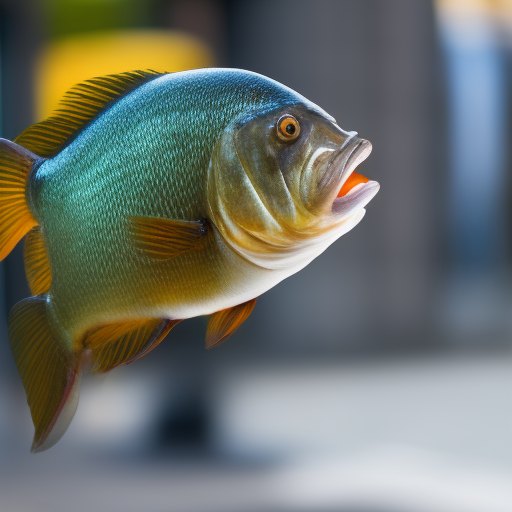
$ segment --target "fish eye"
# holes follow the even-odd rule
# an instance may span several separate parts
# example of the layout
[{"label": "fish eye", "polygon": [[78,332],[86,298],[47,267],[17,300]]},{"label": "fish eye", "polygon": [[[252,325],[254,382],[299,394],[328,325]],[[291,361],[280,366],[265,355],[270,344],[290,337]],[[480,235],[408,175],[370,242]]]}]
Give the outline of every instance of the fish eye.
[{"label": "fish eye", "polygon": [[282,141],[289,142],[296,140],[300,134],[300,127],[299,123],[296,118],[288,114],[283,116],[278,120],[277,125],[277,135]]}]

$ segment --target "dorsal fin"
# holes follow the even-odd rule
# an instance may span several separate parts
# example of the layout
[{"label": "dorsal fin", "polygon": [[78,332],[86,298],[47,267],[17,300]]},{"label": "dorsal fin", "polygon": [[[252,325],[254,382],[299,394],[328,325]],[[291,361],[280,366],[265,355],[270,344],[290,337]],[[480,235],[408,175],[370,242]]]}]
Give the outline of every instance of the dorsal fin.
[{"label": "dorsal fin", "polygon": [[164,74],[149,70],[138,70],[117,74],[108,75],[87,80],[71,88],[64,96],[60,103],[58,108],[51,117],[28,128],[16,138],[15,142],[42,157],[53,157],[72,141],[78,133],[84,129],[96,116],[120,98],[142,85]]}]

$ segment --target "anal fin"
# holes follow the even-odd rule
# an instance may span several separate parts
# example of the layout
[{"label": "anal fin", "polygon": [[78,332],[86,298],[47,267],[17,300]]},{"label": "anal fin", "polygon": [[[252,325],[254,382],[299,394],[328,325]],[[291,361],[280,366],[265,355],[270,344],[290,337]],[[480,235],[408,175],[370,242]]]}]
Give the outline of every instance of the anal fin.
[{"label": "anal fin", "polygon": [[9,335],[14,358],[25,390],[35,430],[32,452],[38,452],[50,448],[62,437],[71,422],[77,406],[80,377],[79,358],[71,351],[71,343],[52,321],[49,312],[49,303],[45,296],[27,298],[15,305],[9,316]]},{"label": "anal fin", "polygon": [[92,351],[92,371],[96,373],[105,373],[118,366],[132,363],[146,355],[156,347],[173,327],[182,320],[154,319],[137,319],[98,325],[86,333],[84,340],[84,346]]},{"label": "anal fin", "polygon": [[130,229],[136,247],[150,257],[157,260],[167,260],[183,253],[202,248],[206,240],[207,229],[207,224],[203,221],[186,221],[147,217],[134,217],[130,219],[131,224]]},{"label": "anal fin", "polygon": [[217,312],[212,315],[207,326],[206,341],[206,348],[211,348],[224,341],[235,333],[242,324],[251,314],[256,304],[257,298],[251,300],[228,309],[222,310]]},{"label": "anal fin", "polygon": [[40,225],[30,230],[25,239],[24,254],[25,267],[27,279],[32,295],[40,295],[48,292],[52,280],[52,276],[48,257]]}]

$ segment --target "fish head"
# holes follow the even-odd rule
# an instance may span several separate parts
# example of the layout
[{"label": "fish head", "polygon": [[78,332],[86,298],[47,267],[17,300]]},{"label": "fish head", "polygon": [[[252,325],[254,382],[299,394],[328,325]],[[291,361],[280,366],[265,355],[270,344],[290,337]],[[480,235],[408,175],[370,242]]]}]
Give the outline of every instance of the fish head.
[{"label": "fish head", "polygon": [[207,192],[211,219],[227,243],[237,252],[256,265],[270,269],[300,270],[338,238],[355,226],[364,217],[365,207],[378,191],[379,184],[355,173],[354,168],[369,156],[372,147],[369,142],[341,129],[333,118],[315,105],[301,102],[264,111],[248,113],[235,120],[224,130],[215,147],[210,164]]}]

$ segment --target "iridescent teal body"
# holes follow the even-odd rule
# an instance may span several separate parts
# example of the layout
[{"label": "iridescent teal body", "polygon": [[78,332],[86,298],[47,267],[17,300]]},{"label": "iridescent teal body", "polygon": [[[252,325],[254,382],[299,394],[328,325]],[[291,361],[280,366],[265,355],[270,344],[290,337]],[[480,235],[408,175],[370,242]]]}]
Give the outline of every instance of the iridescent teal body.
[{"label": "iridescent teal body", "polygon": [[43,163],[29,181],[29,207],[43,230],[53,275],[50,296],[58,320],[75,341],[85,329],[101,322],[141,316],[182,318],[215,312],[213,304],[229,307],[238,303],[239,290],[249,300],[246,290],[249,281],[256,279],[255,273],[269,273],[264,269],[258,269],[230,249],[211,231],[205,249],[184,254],[167,261],[155,261],[138,251],[129,236],[127,217],[141,216],[188,220],[207,218],[206,188],[208,168],[215,143],[226,126],[242,114],[270,110],[282,105],[306,102],[304,98],[274,81],[251,73],[234,70],[203,70],[194,72],[165,75],[139,87],[106,110],[73,140],[61,153]]},{"label": "iridescent teal body", "polygon": [[366,205],[378,191],[379,184],[352,172],[371,152],[371,143],[341,129],[332,117],[297,93],[266,77],[241,70],[211,69],[161,75],[151,71],[135,71],[91,79],[70,89],[53,116],[25,130],[14,142],[0,139],[0,262],[25,235],[25,267],[32,296],[15,304],[9,316],[9,335],[14,358],[27,395],[35,428],[33,451],[47,450],[64,434],[76,409],[83,363],[90,359],[93,371],[104,372],[139,359],[155,348],[181,319],[210,314],[205,345],[211,348],[231,336],[251,313],[258,296],[304,267],[363,218]]}]

